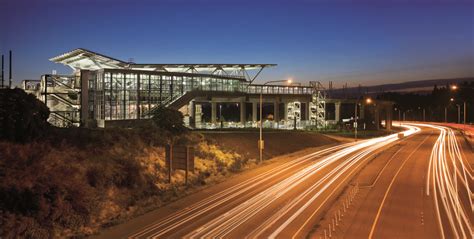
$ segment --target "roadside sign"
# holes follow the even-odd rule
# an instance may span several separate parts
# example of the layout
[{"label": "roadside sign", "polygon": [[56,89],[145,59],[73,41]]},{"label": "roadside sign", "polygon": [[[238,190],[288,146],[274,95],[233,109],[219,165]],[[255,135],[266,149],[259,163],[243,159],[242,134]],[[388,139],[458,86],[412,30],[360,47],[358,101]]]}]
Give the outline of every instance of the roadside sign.
[{"label": "roadside sign", "polygon": [[173,169],[178,169],[186,171],[186,185],[188,181],[188,170],[194,172],[194,148],[189,146],[177,145],[168,145],[165,147],[166,165],[169,170],[169,181],[171,184],[171,174]]}]

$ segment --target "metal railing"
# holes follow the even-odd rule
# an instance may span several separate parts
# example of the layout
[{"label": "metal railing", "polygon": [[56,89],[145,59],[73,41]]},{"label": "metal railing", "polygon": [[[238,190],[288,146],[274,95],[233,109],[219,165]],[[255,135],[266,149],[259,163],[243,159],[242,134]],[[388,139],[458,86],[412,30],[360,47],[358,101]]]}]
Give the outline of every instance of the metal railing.
[{"label": "metal railing", "polygon": [[[241,128],[259,128],[259,122],[255,121],[247,121],[243,123],[239,122],[219,122],[213,123],[207,122],[203,122],[195,124],[195,128],[200,129],[217,129],[224,128],[229,129],[236,128],[234,129]],[[295,129],[295,124],[293,120],[287,120],[275,121],[267,120],[269,121],[264,121],[262,127],[268,129],[277,129],[290,130]],[[301,120],[296,122],[296,129],[304,129],[315,125],[309,120]]]}]

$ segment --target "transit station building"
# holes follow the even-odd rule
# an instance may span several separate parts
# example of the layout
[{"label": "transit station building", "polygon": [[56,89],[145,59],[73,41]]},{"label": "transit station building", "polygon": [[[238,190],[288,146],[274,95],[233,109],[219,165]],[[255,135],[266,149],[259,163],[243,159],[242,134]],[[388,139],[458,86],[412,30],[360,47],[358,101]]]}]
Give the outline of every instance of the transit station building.
[{"label": "transit station building", "polygon": [[[73,74],[69,75],[45,74],[39,82],[23,81],[23,88],[34,94],[48,106],[51,112],[49,121],[56,126],[65,127],[71,126],[92,127],[126,127],[145,122],[151,118],[151,111],[158,107],[169,107],[183,112],[185,124],[190,128],[203,129],[257,127],[260,121],[260,111],[262,109],[263,127],[288,129],[312,127],[320,129],[343,122],[344,110],[341,116],[341,104],[358,104],[358,119],[362,120],[373,114],[373,127],[378,128],[382,125],[390,129],[393,103],[375,100],[373,106],[365,107],[359,101],[329,99],[322,85],[315,81],[306,86],[298,85],[286,85],[254,84],[255,80],[264,69],[275,67],[277,64],[140,64],[120,60],[88,50],[80,48],[49,59],[53,62],[63,64],[73,69]],[[264,106],[260,109],[260,94]]]}]

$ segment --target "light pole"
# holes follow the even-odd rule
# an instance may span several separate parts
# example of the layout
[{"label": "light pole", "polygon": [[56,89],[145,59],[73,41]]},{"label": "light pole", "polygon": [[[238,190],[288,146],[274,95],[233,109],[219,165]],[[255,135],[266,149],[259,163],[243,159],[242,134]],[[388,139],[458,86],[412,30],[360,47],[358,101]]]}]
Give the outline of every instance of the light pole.
[{"label": "light pole", "polygon": [[463,117],[464,119],[463,123],[466,124],[468,123],[466,121],[467,117],[466,119],[467,113],[466,102],[464,101],[463,103],[464,113]]},{"label": "light pole", "polygon": [[444,113],[444,122],[447,123],[447,107],[445,107],[444,110],[445,110]]},{"label": "light pole", "polygon": [[460,105],[458,104],[456,104],[458,111],[458,124],[460,124]]},{"label": "light pole", "polygon": [[[358,121],[357,107],[360,103],[359,99],[358,101],[356,101],[355,105],[354,126],[354,131],[355,129],[354,133],[355,141],[357,141],[358,122],[357,119]],[[367,98],[366,101],[367,105],[368,104],[372,103],[372,99],[371,98]]]},{"label": "light pole", "polygon": [[[425,119],[425,108],[423,107],[424,108],[418,107],[419,110],[423,109],[422,110],[422,120],[424,123]],[[420,117],[421,119],[421,116]]]},{"label": "light pole", "polygon": [[[467,108],[466,101],[463,101],[463,113],[464,111],[463,118],[463,124],[466,124]],[[452,85],[450,88],[452,89],[450,90],[456,91],[460,88],[456,85]],[[460,116],[458,116],[458,123],[460,123]],[[460,111],[459,108],[461,106],[458,106],[458,112]],[[454,101],[453,97],[452,99],[451,97],[451,101]],[[471,88],[469,87],[468,87],[466,88]],[[460,113],[457,114],[460,115]]]},{"label": "light pole", "polygon": [[359,101],[356,101],[355,106],[355,110],[354,114],[355,112],[354,121],[354,127],[355,131],[354,131],[355,133],[354,138],[355,136],[355,141],[357,141],[357,127],[358,129],[357,120],[357,106],[359,103]]},{"label": "light pole", "polygon": [[260,106],[260,110],[259,114],[260,116],[259,135],[258,147],[259,151],[259,162],[261,163],[263,160],[263,151],[264,147],[263,134],[263,120],[262,116],[263,108],[263,87],[268,84],[273,83],[286,82],[291,85],[292,81],[291,79],[288,80],[284,80],[270,81],[266,82],[261,86],[260,93],[260,100],[259,104]]}]

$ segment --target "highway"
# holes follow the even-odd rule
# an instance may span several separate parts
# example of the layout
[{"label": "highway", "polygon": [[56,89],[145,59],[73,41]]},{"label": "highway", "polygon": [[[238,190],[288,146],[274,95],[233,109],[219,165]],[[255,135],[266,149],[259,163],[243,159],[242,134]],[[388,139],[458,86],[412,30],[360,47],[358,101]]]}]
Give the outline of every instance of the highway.
[{"label": "highway", "polygon": [[[474,155],[466,141],[450,128],[436,125],[420,124],[409,124],[423,129],[419,133],[403,141],[396,147],[389,149],[377,158],[380,164],[369,164],[353,181],[359,185],[360,191],[355,203],[348,211],[333,234],[342,238],[473,238],[473,203],[472,196]],[[324,235],[324,227],[314,232],[313,237]]]},{"label": "highway", "polygon": [[[337,145],[309,152],[241,174],[225,182],[184,198],[152,212],[102,232],[97,238],[252,238],[304,238],[309,234],[316,238],[328,237],[327,224],[335,225],[331,229],[332,236],[351,238],[408,238],[432,238],[472,237],[472,167],[472,154],[468,155],[452,130],[446,127],[418,124],[403,124],[405,139],[399,139],[396,134],[383,137]],[[347,211],[344,218],[339,214],[335,222],[331,214],[342,204]],[[423,230],[406,230],[423,221]],[[348,208],[346,193],[354,197],[354,203]]]}]

